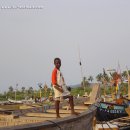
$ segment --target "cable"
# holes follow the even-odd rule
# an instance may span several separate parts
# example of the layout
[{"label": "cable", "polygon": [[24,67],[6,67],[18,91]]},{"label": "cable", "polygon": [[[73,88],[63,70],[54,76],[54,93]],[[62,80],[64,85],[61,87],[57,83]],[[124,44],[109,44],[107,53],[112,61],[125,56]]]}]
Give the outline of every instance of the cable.
[{"label": "cable", "polygon": [[103,123],[102,121],[101,123],[103,130],[104,130]]},{"label": "cable", "polygon": [[113,130],[107,122],[105,120],[106,125],[107,124],[110,129],[111,130]]},{"label": "cable", "polygon": [[61,130],[63,129],[55,122],[50,120],[45,120],[54,124]]}]

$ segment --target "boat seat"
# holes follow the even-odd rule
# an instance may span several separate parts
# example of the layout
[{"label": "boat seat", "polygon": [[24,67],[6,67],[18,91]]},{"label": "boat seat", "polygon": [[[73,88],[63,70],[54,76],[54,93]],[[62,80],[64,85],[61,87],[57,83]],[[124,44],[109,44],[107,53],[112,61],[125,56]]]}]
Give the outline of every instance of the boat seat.
[{"label": "boat seat", "polygon": [[84,105],[90,105],[96,102],[96,100],[99,96],[99,92],[100,88],[99,84],[95,84],[92,89],[91,96],[90,95],[90,100],[84,102]]},{"label": "boat seat", "polygon": [[88,94],[86,91],[84,95],[83,96],[83,97],[87,97],[87,98],[91,97],[91,92]]}]

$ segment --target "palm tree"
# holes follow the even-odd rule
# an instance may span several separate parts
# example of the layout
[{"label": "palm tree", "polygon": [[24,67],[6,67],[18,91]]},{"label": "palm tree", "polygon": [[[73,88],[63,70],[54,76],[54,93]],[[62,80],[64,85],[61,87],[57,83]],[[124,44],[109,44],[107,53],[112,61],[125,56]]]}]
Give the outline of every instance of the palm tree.
[{"label": "palm tree", "polygon": [[39,88],[41,89],[42,87],[42,83],[38,83]]},{"label": "palm tree", "polygon": [[25,87],[20,88],[22,89],[22,92],[25,92]]},{"label": "palm tree", "polygon": [[46,96],[48,88],[48,87],[46,83],[45,84],[43,87],[45,94],[45,98],[47,95]]},{"label": "palm tree", "polygon": [[82,80],[81,85],[84,89],[84,92],[86,87],[87,87],[88,83],[88,82],[86,77],[83,77],[83,82]]},{"label": "palm tree", "polygon": [[104,74],[100,73],[96,76],[96,78],[98,82],[102,82],[103,75]]},{"label": "palm tree", "polygon": [[92,82],[93,81],[93,77],[91,76],[89,76],[88,81]]},{"label": "palm tree", "polygon": [[29,94],[33,93],[33,87],[29,87],[28,92]]},{"label": "palm tree", "polygon": [[127,71],[123,71],[121,75],[122,76],[125,81],[128,77]]},{"label": "palm tree", "polygon": [[42,83],[38,83],[39,89],[40,89],[39,94],[40,99],[41,101],[42,93],[41,91],[42,87]]},{"label": "palm tree", "polygon": [[13,92],[13,90],[14,90],[12,86],[9,87],[9,92]]}]

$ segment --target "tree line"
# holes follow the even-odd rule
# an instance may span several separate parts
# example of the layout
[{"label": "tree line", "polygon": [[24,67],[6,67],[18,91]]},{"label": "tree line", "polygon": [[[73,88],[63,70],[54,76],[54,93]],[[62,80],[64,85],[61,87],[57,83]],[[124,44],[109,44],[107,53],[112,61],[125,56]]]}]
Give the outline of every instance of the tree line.
[{"label": "tree line", "polygon": [[[40,83],[38,85],[38,90],[34,90],[34,88],[32,87],[27,88],[25,87],[21,87],[21,89],[17,89],[12,86],[9,86],[8,91],[4,92],[5,93],[0,93],[0,98],[1,102],[3,100],[7,100],[9,98],[14,99],[16,98],[18,100],[28,99],[35,96],[36,97],[50,97],[48,96],[53,95],[53,91],[52,86],[48,87],[45,83],[44,85]],[[102,86],[101,91],[103,94],[104,85],[108,86],[106,91],[108,92],[106,93],[110,93],[110,89],[111,83],[110,85],[113,76],[114,76],[116,72],[112,72],[106,73],[104,69],[103,68],[103,72],[98,74],[95,78],[96,78],[96,82],[100,83]],[[83,95],[85,91],[89,93],[91,91],[91,87],[90,86],[92,82],[93,84],[94,77],[90,75],[90,77],[89,75],[87,79],[87,77],[83,77],[82,82],[81,80],[81,85],[79,85],[79,87],[72,89],[72,94],[76,96],[78,94]],[[121,87],[122,91],[123,91],[127,93],[128,85],[127,86],[128,73],[130,76],[130,70],[126,71],[122,71],[124,72],[120,73],[121,79]],[[16,86],[18,86],[17,84]]]}]

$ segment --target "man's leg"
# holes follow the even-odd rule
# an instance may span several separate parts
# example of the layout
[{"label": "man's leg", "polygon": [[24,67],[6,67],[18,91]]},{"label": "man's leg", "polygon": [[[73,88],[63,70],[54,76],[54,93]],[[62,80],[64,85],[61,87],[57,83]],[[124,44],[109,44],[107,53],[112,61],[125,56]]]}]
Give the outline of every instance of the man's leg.
[{"label": "man's leg", "polygon": [[56,112],[56,117],[59,118],[60,118],[59,110],[59,106],[60,102],[59,100],[55,100],[55,104]]},{"label": "man's leg", "polygon": [[74,107],[73,96],[68,96],[69,100],[69,102],[71,109],[71,113],[74,113]]},{"label": "man's leg", "polygon": [[74,104],[73,97],[71,94],[68,98],[69,98],[69,102],[71,109],[71,114],[79,115],[78,114],[80,113],[75,112],[74,108]]}]

